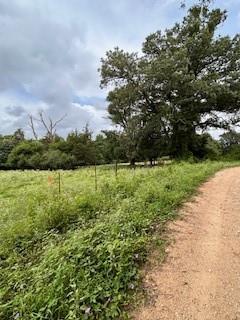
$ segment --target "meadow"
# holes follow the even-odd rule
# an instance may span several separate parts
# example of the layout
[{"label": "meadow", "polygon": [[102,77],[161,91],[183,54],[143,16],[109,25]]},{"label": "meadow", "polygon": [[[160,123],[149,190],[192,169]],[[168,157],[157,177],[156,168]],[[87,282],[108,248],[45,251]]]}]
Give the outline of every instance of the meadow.
[{"label": "meadow", "polygon": [[116,177],[113,167],[97,167],[97,191],[96,188],[94,167],[71,171],[60,171],[61,178],[60,193],[59,192],[59,172],[49,171],[0,171],[0,320],[21,319],[27,320],[32,319],[69,319],[106,319],[127,318],[128,305],[141,282],[139,270],[146,259],[148,250],[153,246],[156,233],[159,246],[159,254],[164,251],[164,240],[161,236],[161,231],[168,220],[173,219],[180,204],[195,191],[199,184],[217,171],[232,164],[225,162],[208,162],[193,164],[181,162],[160,167],[131,169],[120,168]]}]

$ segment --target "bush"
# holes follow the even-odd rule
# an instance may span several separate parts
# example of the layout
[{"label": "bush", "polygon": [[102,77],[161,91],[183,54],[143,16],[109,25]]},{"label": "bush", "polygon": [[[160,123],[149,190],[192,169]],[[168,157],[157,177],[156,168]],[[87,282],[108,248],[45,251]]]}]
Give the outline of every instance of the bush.
[{"label": "bush", "polygon": [[[10,167],[21,169],[28,168],[35,168],[37,167],[32,167],[33,163],[32,162],[31,158],[42,153],[44,149],[44,145],[41,142],[37,141],[23,141],[13,148],[10,154],[9,154],[7,162]],[[37,164],[35,163],[34,163],[35,166]]]},{"label": "bush", "polygon": [[7,162],[8,166],[14,169],[53,169],[51,170],[60,169],[71,169],[75,167],[76,163],[75,157],[67,154],[59,150],[49,148],[49,146],[39,141],[24,141],[13,148],[11,152],[8,157],[8,161]]},{"label": "bush", "polygon": [[240,159],[240,145],[233,145],[229,147],[225,152],[223,156],[223,160],[224,159],[228,161],[239,161]]},{"label": "bush", "polygon": [[76,162],[75,157],[71,155],[67,155],[66,153],[62,152],[59,150],[49,150],[43,154],[41,165],[40,163],[41,168],[57,170],[55,169],[69,169],[74,168]]}]

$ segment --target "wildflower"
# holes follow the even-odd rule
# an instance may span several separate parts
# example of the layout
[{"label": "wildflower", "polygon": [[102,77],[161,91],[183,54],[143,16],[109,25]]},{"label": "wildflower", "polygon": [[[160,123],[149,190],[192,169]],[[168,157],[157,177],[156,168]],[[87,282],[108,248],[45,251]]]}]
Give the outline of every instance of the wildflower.
[{"label": "wildflower", "polygon": [[129,289],[133,290],[135,288],[134,284],[131,283],[129,286]]},{"label": "wildflower", "polygon": [[85,309],[85,314],[88,314],[89,315],[91,311],[91,307],[89,307]]}]

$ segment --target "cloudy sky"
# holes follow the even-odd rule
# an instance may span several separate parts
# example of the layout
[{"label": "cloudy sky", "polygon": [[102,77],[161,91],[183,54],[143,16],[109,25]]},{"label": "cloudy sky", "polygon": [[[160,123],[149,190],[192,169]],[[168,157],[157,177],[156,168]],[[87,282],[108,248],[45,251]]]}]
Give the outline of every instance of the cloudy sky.
[{"label": "cloudy sky", "polygon": [[[105,97],[107,93],[99,88],[99,75],[97,70],[100,65],[100,58],[104,56],[106,51],[117,46],[126,50],[135,51],[139,50],[144,37],[150,33],[171,26],[174,22],[179,21],[185,12],[180,7],[180,0],[0,0],[0,134],[10,133],[20,127],[29,135],[31,131],[28,127],[28,113],[35,114],[42,109],[55,120],[66,112],[67,116],[61,124],[58,131],[62,135],[76,128],[81,129],[88,122],[91,128],[96,132],[112,126],[107,118]],[[229,17],[225,25],[220,28],[221,33],[235,34],[240,31],[240,0],[215,0],[215,5],[228,9]],[[187,4],[192,3],[192,0],[188,0]]]}]

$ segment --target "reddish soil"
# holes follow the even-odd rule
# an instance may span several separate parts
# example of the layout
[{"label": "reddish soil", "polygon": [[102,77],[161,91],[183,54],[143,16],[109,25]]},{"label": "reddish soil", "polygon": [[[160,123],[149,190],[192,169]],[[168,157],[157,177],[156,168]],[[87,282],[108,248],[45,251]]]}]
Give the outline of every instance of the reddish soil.
[{"label": "reddish soil", "polygon": [[180,213],[181,218],[170,224],[169,229],[172,238],[171,245],[166,249],[167,255],[164,264],[153,262],[144,269],[144,285],[149,291],[149,301],[139,307],[132,313],[132,318],[136,320],[240,320],[240,168],[231,168],[219,172],[211,179],[200,187],[198,195],[183,207]]}]

